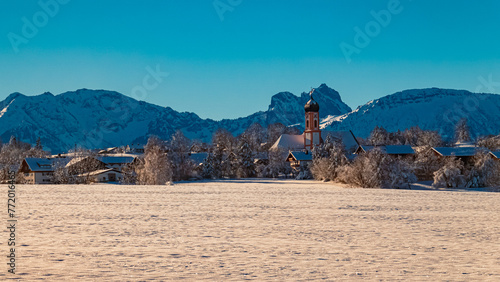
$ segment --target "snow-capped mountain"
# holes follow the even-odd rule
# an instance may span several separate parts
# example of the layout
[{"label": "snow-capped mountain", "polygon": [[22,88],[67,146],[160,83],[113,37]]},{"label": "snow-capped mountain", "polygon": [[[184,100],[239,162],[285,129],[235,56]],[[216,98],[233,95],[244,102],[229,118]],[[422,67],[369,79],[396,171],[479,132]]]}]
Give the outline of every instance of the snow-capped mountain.
[{"label": "snow-capped mountain", "polygon": [[[65,151],[77,145],[89,148],[101,148],[145,142],[151,134],[167,140],[176,130],[181,129],[188,138],[210,141],[213,133],[219,128],[224,128],[236,135],[241,133],[251,124],[257,122],[264,126],[277,122],[287,125],[302,124],[304,117],[303,107],[310,96],[305,92],[299,97],[287,92],[279,93],[273,96],[268,110],[255,113],[247,117],[217,121],[209,119],[202,119],[194,113],[176,111],[168,107],[163,107],[136,100],[113,91],[80,89],[76,91],[63,93],[55,96],[50,93],[30,97],[19,93],[13,93],[0,103],[0,138],[6,143],[13,134],[20,140],[34,144],[39,136],[43,145],[54,152]],[[338,92],[323,84],[314,92],[314,97],[322,106],[321,113],[322,117],[344,114],[352,110],[343,103]]]},{"label": "snow-capped mountain", "polygon": [[426,130],[437,130],[446,140],[454,137],[454,127],[457,121],[462,118],[467,118],[473,137],[500,133],[500,95],[494,94],[482,94],[472,93],[468,91],[433,88],[427,89],[417,89],[403,91],[371,101],[351,112],[340,116],[331,116],[324,119],[321,125],[323,129],[334,130],[351,130],[358,136],[367,138],[375,126],[382,126],[390,132],[406,129],[417,125]]}]

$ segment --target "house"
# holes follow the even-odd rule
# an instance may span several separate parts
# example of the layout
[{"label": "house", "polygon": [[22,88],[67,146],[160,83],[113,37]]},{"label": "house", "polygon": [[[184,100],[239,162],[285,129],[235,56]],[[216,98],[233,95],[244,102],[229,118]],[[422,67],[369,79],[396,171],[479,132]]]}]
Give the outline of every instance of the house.
[{"label": "house", "polygon": [[132,153],[143,154],[144,152],[144,148],[145,146],[141,144],[137,143],[138,144],[134,144],[128,145],[126,147],[126,152]]},{"label": "house", "polygon": [[116,154],[121,152],[122,150],[118,147],[112,147],[110,148],[109,148],[102,150],[99,151],[98,154]]},{"label": "house", "polygon": [[122,178],[122,174],[119,170],[112,168],[108,168],[110,169],[103,169],[94,171],[87,174],[81,174],[77,176],[82,177],[86,177],[90,178],[90,181],[94,183],[119,182]]},{"label": "house", "polygon": [[124,166],[132,164],[134,160],[134,159],[138,157],[133,155],[129,155],[121,154],[123,155],[103,156],[97,156],[97,159],[102,162],[105,163],[108,168],[112,168],[116,169],[120,171],[122,170]]},{"label": "house", "polygon": [[93,171],[104,169],[108,168],[106,163],[103,162],[93,157],[89,156],[85,157],[75,157],[70,160],[65,166],[68,170],[68,174],[74,175],[83,174],[83,173],[87,174]]},{"label": "house", "polygon": [[435,147],[431,149],[439,156],[442,157],[456,157],[460,159],[464,164],[468,165],[472,165],[473,160],[472,159],[478,152],[482,151],[486,151],[486,149],[485,148],[475,147]]},{"label": "house", "polygon": [[47,184],[51,183],[51,178],[54,172],[52,159],[46,158],[27,158],[22,161],[19,172],[22,173],[25,179],[27,184]]},{"label": "house", "polygon": [[359,145],[356,151],[355,150],[355,154],[360,154],[371,151],[371,150],[378,149],[382,152],[389,155],[396,156],[406,157],[415,155],[415,152],[413,148],[409,145],[391,145],[373,146],[369,146]]},{"label": "house", "polygon": [[304,151],[290,151],[286,159],[287,162],[290,162],[290,166],[295,169],[297,169],[306,165],[312,162],[312,153],[306,150],[302,150]]}]

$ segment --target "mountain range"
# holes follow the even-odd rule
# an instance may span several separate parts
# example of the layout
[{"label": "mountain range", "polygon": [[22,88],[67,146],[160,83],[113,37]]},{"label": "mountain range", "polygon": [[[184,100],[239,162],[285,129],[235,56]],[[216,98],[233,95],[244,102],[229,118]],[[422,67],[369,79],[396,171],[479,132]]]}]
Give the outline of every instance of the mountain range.
[{"label": "mountain range", "polygon": [[[236,135],[240,134],[250,125],[256,122],[265,127],[270,124],[280,122],[287,126],[296,126],[303,130],[304,111],[303,106],[309,99],[309,95],[305,92],[298,96],[288,92],[281,92],[271,96],[271,102],[267,110],[257,112],[246,117],[217,121],[210,119],[203,119],[194,113],[186,112],[178,112],[169,107],[163,107],[134,99],[114,91],[81,89],[56,95],[46,93],[36,96],[28,96],[18,93],[13,93],[0,103],[0,138],[6,143],[13,134],[20,140],[34,144],[39,137],[45,148],[55,153],[65,151],[77,145],[88,148],[102,148],[139,143],[144,144],[149,136],[156,135],[163,139],[167,139],[179,128],[188,138],[209,142],[214,132],[219,128],[224,128]],[[473,136],[498,134],[500,129],[500,95],[492,94],[478,94],[465,91],[433,88],[402,91],[370,102],[353,110],[343,102],[338,92],[323,84],[315,90],[313,97],[320,105],[321,128],[329,130],[351,130],[358,136],[366,138],[375,126],[382,126],[390,131],[402,130],[418,124],[422,129],[437,130],[446,138],[451,138],[455,122],[463,117],[468,118]]]}]

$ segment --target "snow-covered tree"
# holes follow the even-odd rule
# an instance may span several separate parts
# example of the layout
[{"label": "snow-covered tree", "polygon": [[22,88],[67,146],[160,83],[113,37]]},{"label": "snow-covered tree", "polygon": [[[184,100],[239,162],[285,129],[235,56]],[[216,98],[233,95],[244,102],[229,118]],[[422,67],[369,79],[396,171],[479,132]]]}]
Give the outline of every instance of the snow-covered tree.
[{"label": "snow-covered tree", "polygon": [[466,118],[461,118],[457,123],[455,127],[455,136],[456,142],[467,142],[471,141],[470,130]]},{"label": "snow-covered tree", "polygon": [[244,178],[254,176],[255,174],[254,155],[251,148],[249,138],[246,134],[242,134],[239,139],[236,154],[236,176],[239,178]]},{"label": "snow-covered tree", "polygon": [[464,175],[462,173],[464,166],[463,162],[459,159],[454,157],[450,157],[445,159],[444,164],[439,170],[434,173],[434,181],[432,185],[435,187],[445,187],[450,188],[463,187],[466,183]]},{"label": "snow-covered tree", "polygon": [[323,143],[313,148],[313,162],[311,168],[311,173],[315,179],[320,180],[328,181],[336,179],[341,168],[348,163],[346,156],[346,152],[345,147],[341,139],[335,138],[330,135],[327,135]]},{"label": "snow-covered tree", "polygon": [[224,155],[222,146],[214,146],[209,152],[208,156],[206,158],[203,163],[202,172],[202,177],[206,178],[217,179],[222,178],[224,171]]},{"label": "snow-covered tree", "polygon": [[435,147],[442,146],[443,142],[441,135],[436,131],[433,131],[425,130],[421,132],[417,142],[414,146],[426,146]]},{"label": "snow-covered tree", "polygon": [[266,137],[266,132],[264,128],[258,123],[254,123],[248,127],[243,134],[247,137],[250,147],[253,152],[260,152],[264,150],[264,148],[260,145],[264,143],[265,143]]},{"label": "snow-covered tree", "polygon": [[[47,152],[40,150],[36,147],[32,149],[30,144],[20,141],[14,136],[11,136],[9,143],[3,144],[0,148],[0,180],[7,180],[9,176],[8,171],[18,171],[23,160],[28,157],[43,157],[47,155]],[[18,183],[22,183],[23,179],[22,174],[17,174],[17,179]]]},{"label": "snow-covered tree", "polygon": [[136,160],[135,163],[124,165],[121,170],[122,176],[122,180],[121,178],[120,183],[125,184],[136,184],[137,182],[137,175],[136,168],[140,165],[143,167],[144,164],[139,160]]},{"label": "snow-covered tree", "polygon": [[269,151],[268,156],[269,161],[267,165],[265,165],[259,173],[259,177],[264,177],[277,178],[281,174],[287,175],[291,173],[291,169],[290,165],[286,162],[286,158],[288,154],[288,150],[282,149],[273,150]]},{"label": "snow-covered tree", "polygon": [[350,165],[343,166],[339,170],[338,177],[337,179],[342,182],[366,188],[376,188],[380,187],[397,188],[404,187],[417,180],[413,171],[413,167],[404,158],[393,157],[386,154],[379,149],[375,149],[359,155]]},{"label": "snow-covered tree", "polygon": [[137,173],[138,183],[144,185],[164,185],[172,180],[172,172],[171,165],[167,157],[165,145],[163,141],[158,138],[153,136],[148,139],[148,143],[145,147],[144,160],[144,165]]},{"label": "snow-covered tree", "polygon": [[428,146],[422,146],[415,149],[416,156],[415,161],[415,171],[418,176],[421,180],[430,180],[434,178],[434,173],[438,170],[443,166],[443,162],[441,158],[433,151],[431,146],[427,145]]},{"label": "snow-covered tree", "polygon": [[496,151],[500,150],[500,135],[495,135],[497,136],[490,136],[482,137],[477,140],[477,146],[480,147],[486,148],[492,151]]},{"label": "snow-covered tree", "polygon": [[170,153],[169,155],[172,166],[173,181],[185,180],[191,177],[194,169],[194,164],[189,156],[190,144],[190,140],[183,135],[182,131],[178,130],[172,137],[169,143],[169,149]]},{"label": "snow-covered tree", "polygon": [[276,123],[268,125],[267,130],[267,144],[266,149],[268,149],[278,140],[281,135],[285,132],[286,126],[280,123]]},{"label": "snow-covered tree", "polygon": [[372,132],[371,133],[369,138],[369,142],[373,145],[384,145],[388,144],[389,138],[389,133],[382,127],[376,126]]},{"label": "snow-covered tree", "polygon": [[53,161],[53,173],[51,177],[51,182],[57,184],[72,184],[76,181],[74,177],[68,172],[68,168],[66,166],[67,162],[68,161],[62,158],[58,158]]},{"label": "snow-covered tree", "polygon": [[477,153],[474,157],[474,164],[469,171],[466,172],[466,181],[467,179],[466,187],[470,188],[479,187],[487,187],[496,186],[500,185],[500,167],[499,162],[493,159],[488,152],[482,151]]},{"label": "snow-covered tree", "polygon": [[212,140],[212,143],[214,147],[216,147],[226,153],[231,153],[233,150],[236,141],[233,135],[228,131],[224,129],[220,128],[214,133]]}]

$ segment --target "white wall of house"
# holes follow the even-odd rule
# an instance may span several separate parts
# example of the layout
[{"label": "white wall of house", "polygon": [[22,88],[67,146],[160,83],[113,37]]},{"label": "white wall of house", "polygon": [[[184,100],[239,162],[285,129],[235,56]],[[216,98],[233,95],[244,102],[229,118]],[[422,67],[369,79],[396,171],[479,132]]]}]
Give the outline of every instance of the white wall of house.
[{"label": "white wall of house", "polygon": [[29,173],[24,173],[24,177],[28,184],[47,184],[51,183],[51,180],[52,172],[27,172]]}]

